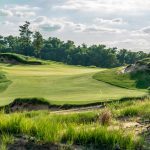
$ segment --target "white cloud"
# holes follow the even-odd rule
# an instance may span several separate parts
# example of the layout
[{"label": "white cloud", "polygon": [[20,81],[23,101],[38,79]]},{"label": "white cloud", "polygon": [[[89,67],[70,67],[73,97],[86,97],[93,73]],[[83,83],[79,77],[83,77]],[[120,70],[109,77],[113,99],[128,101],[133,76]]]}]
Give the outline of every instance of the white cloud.
[{"label": "white cloud", "polygon": [[71,30],[72,31],[77,32],[81,32],[85,30],[86,29],[86,25],[79,23],[74,23],[74,22],[69,20],[66,18],[49,18],[45,16],[41,16],[37,17],[35,20],[31,21],[33,22],[33,28],[37,28],[42,29],[46,31],[58,31],[56,30],[61,31],[63,29]]},{"label": "white cloud", "polygon": [[38,7],[32,7],[28,5],[22,5],[24,6],[18,5],[7,5],[6,4],[5,9],[0,9],[0,15],[7,16],[14,16],[24,18],[22,17],[29,18],[36,15],[36,11],[40,10],[40,8]]},{"label": "white cloud", "polygon": [[39,29],[40,28],[44,31],[50,32],[59,30],[63,27],[61,25],[52,23],[46,23],[48,24],[43,24],[39,25]]},{"label": "white cloud", "polygon": [[135,49],[133,50],[139,50],[141,49],[145,51],[150,47],[150,44],[148,40],[146,39],[140,39],[136,38],[138,39],[127,39],[115,41],[108,41],[104,42],[104,44],[109,45],[111,47],[116,47],[116,46],[121,49],[122,48],[126,48],[131,50]]},{"label": "white cloud", "polygon": [[13,14],[10,10],[0,9],[0,16],[13,16]]},{"label": "white cloud", "polygon": [[142,28],[138,30],[135,30],[131,32],[131,35],[137,37],[146,37],[150,36],[150,26],[149,26]]},{"label": "white cloud", "polygon": [[57,31],[62,29],[63,27],[63,22],[62,24],[61,19],[57,19],[55,18],[51,19],[45,16],[40,16],[38,17],[34,20],[32,22],[32,28],[36,30],[38,29],[42,29],[44,31],[48,31],[46,32],[53,31]]},{"label": "white cloud", "polygon": [[146,27],[145,27],[141,29],[141,33],[142,32],[146,34],[150,34],[150,26]]},{"label": "white cloud", "polygon": [[89,33],[105,33],[109,33],[120,34],[126,32],[126,30],[124,29],[120,29],[107,27],[101,26],[94,24],[90,25],[81,23],[76,23],[65,18],[49,18],[45,16],[40,16],[38,17],[32,21],[32,28],[36,30],[37,29],[41,29],[45,31],[61,31],[62,29],[67,30],[72,32]]},{"label": "white cloud", "polygon": [[126,40],[117,41],[109,42],[112,44],[130,44],[143,45],[149,45],[148,41],[145,39],[124,39]]},{"label": "white cloud", "polygon": [[66,0],[64,4],[57,5],[52,8],[57,9],[71,10],[88,11],[97,11],[105,13],[106,12],[110,12],[127,11],[125,12],[134,11],[142,11],[149,10],[150,5],[150,1],[148,0],[128,0],[124,1],[120,0]]},{"label": "white cloud", "polygon": [[99,33],[97,34],[102,33],[116,34],[121,34],[127,31],[123,29],[112,28],[108,28],[92,25],[94,26],[90,26],[85,29],[84,32],[93,33]]},{"label": "white cloud", "polygon": [[93,21],[100,24],[109,25],[119,25],[126,24],[126,22],[121,18],[107,19],[99,18],[97,18]]},{"label": "white cloud", "polygon": [[34,12],[26,12],[16,11],[15,14],[15,16],[23,18],[26,17],[26,18],[29,17],[36,16],[36,13]]},{"label": "white cloud", "polygon": [[1,23],[3,25],[10,26],[14,25],[14,23],[9,21],[5,21]]},{"label": "white cloud", "polygon": [[18,26],[24,24],[24,21],[27,20],[31,22],[31,27],[33,31],[38,30],[44,35],[42,36],[48,37],[50,32],[50,36],[55,36],[63,40],[67,40],[69,39],[74,40],[78,45],[84,42],[89,45],[92,44],[98,44],[102,42],[108,41],[107,45],[117,46],[123,48],[142,49],[150,46],[148,42],[150,37],[150,24],[149,20],[150,8],[150,0],[128,0],[124,1],[118,0],[54,0],[34,0],[30,1],[21,1],[18,3],[17,1],[13,2],[5,2],[1,5],[0,1],[0,15],[1,19],[0,24],[1,25],[0,32],[5,35],[11,34],[18,35]]},{"label": "white cloud", "polygon": [[40,7],[34,7],[27,5],[15,5],[9,6],[11,5],[6,5],[5,8],[10,10],[13,11],[35,11],[40,10]]}]

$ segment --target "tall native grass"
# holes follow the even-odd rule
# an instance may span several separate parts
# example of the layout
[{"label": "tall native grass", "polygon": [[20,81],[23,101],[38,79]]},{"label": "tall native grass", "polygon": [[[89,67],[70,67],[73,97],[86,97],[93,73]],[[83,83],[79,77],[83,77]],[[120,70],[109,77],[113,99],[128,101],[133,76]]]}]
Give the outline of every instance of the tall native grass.
[{"label": "tall native grass", "polygon": [[[13,142],[13,136],[18,135],[16,134],[22,135],[26,135],[30,137],[34,137],[38,141],[54,143],[61,143],[71,145],[73,144],[88,147],[94,147],[100,149],[106,149],[112,150],[118,147],[122,149],[132,150],[136,149],[136,146],[142,145],[142,139],[135,137],[135,135],[129,131],[120,128],[116,129],[112,129],[113,125],[113,121],[110,121],[112,119],[116,119],[120,116],[126,116],[131,117],[136,116],[144,118],[149,118],[150,114],[150,102],[148,98],[147,100],[140,101],[142,100],[129,102],[120,103],[116,103],[107,105],[107,110],[106,108],[94,111],[76,113],[66,114],[61,114],[51,113],[48,111],[38,111],[18,113],[6,114],[2,110],[0,113],[0,125],[1,145],[1,149],[5,150],[7,144]],[[103,118],[107,120],[110,115],[109,123],[104,124],[99,122],[99,118]],[[107,116],[109,112],[109,116],[105,117],[105,113]],[[109,126],[110,125],[112,126],[110,129]]]},{"label": "tall native grass", "polygon": [[0,138],[1,140],[0,150],[7,150],[7,145],[9,144],[13,144],[14,142],[14,137],[13,136],[9,134],[3,133]]},{"label": "tall native grass", "polygon": [[115,113],[118,113],[118,116],[122,116],[133,117],[140,117],[144,119],[149,119],[150,121],[150,99],[143,101],[135,101],[129,104],[130,103],[125,103],[128,105],[123,105],[125,106],[119,109],[117,110],[119,111],[114,110]]},{"label": "tall native grass", "polygon": [[121,149],[125,149],[127,150],[131,149],[131,150],[135,149],[137,143],[134,141],[134,137],[131,133],[129,134],[123,134],[125,133],[121,130],[108,130],[106,127],[97,125],[95,127],[91,128],[92,127],[86,128],[88,127],[83,126],[77,130],[76,130],[74,126],[70,126],[65,133],[62,138],[63,143],[64,142],[67,141],[71,144],[83,145],[84,146],[92,147],[94,146],[96,148],[104,149],[108,150],[115,149],[118,147]]},{"label": "tall native grass", "polygon": [[35,139],[45,142],[56,143],[72,144],[85,146],[85,147],[89,146],[93,147],[109,149],[113,149],[117,146],[124,149],[135,149],[136,146],[139,141],[135,141],[134,136],[133,134],[127,132],[125,134],[122,129],[116,129],[118,130],[111,129],[111,130],[106,127],[108,126],[102,126],[93,119],[96,117],[96,112],[90,113],[91,112],[85,113],[80,113],[67,115],[51,114],[44,112],[45,113],[39,112],[40,113],[31,112],[30,116],[28,111],[28,113],[19,113],[7,114],[1,113],[0,116],[0,133],[3,135],[26,135],[30,137],[35,137]]}]

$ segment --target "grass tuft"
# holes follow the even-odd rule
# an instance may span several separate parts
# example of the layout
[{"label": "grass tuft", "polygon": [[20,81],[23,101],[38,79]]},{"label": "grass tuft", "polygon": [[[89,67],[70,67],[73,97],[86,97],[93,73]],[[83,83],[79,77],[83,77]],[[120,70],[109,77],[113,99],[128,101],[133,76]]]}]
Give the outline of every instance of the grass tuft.
[{"label": "grass tuft", "polygon": [[109,125],[111,122],[112,118],[112,114],[110,110],[106,109],[102,111],[99,117],[100,123],[105,126],[105,125]]},{"label": "grass tuft", "polygon": [[14,137],[13,136],[9,134],[3,133],[0,138],[1,139],[0,142],[1,140],[0,150],[7,150],[7,145],[9,144],[13,144],[14,142]]}]

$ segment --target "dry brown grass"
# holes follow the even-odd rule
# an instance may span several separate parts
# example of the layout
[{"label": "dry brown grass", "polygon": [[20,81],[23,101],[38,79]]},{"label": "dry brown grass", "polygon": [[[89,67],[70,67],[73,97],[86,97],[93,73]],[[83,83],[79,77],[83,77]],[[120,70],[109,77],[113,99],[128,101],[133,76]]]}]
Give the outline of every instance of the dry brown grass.
[{"label": "dry brown grass", "polygon": [[111,122],[112,118],[112,114],[110,110],[106,109],[104,110],[103,110],[99,117],[99,120],[102,125],[109,125]]}]

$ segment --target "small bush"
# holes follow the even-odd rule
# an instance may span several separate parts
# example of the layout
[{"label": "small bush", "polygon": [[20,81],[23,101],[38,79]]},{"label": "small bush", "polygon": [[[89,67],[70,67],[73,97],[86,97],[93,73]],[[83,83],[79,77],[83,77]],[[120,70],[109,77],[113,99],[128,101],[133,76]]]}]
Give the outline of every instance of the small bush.
[{"label": "small bush", "polygon": [[100,123],[103,125],[109,125],[112,119],[112,113],[109,111],[111,110],[105,109],[101,114],[99,118],[100,119]]}]

